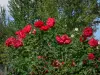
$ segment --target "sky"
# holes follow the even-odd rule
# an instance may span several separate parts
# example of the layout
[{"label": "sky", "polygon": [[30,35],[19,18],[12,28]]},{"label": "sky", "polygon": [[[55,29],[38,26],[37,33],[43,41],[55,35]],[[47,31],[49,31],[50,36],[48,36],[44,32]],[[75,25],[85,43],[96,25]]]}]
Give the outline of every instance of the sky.
[{"label": "sky", "polygon": [[100,40],[100,24],[96,27],[98,27],[97,31],[93,34],[97,37],[94,37],[99,40]]},{"label": "sky", "polygon": [[9,17],[12,21],[13,19],[10,15],[8,11],[9,11],[8,5],[8,1],[10,0],[0,0],[0,6],[3,6],[6,10],[6,18],[8,18]]},{"label": "sky", "polygon": [[5,7],[6,9],[7,10],[8,10],[7,3],[8,5],[8,0],[0,0],[0,5]]}]

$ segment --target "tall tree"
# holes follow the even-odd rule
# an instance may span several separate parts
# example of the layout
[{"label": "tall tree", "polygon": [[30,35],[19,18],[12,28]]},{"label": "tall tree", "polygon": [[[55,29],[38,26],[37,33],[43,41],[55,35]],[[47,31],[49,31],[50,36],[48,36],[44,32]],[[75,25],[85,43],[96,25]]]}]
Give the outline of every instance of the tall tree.
[{"label": "tall tree", "polygon": [[86,25],[92,22],[93,19],[97,16],[96,11],[96,9],[94,12],[94,8],[95,9],[97,4],[96,0],[79,0],[75,1],[71,0],[24,0],[26,1],[22,0],[10,0],[9,3],[10,12],[16,23],[16,26],[20,28],[21,27],[28,23],[32,23],[35,21],[33,20],[40,19],[47,19],[47,17],[55,17],[57,19],[58,23],[59,23],[63,24],[60,26],[67,25],[69,29],[69,30],[73,28]]},{"label": "tall tree", "polygon": [[35,17],[35,1],[33,0],[10,0],[9,3],[9,7],[11,16],[14,18],[15,26],[16,27],[18,28],[22,28],[25,24],[30,23],[32,23]]},{"label": "tall tree", "polygon": [[[86,25],[93,21],[93,20],[97,15],[98,14],[94,13],[94,8],[96,8],[96,4],[97,4],[96,0],[91,0],[93,1],[89,0],[75,0],[77,1],[69,0],[57,0],[60,2],[58,2],[60,7],[63,9],[63,15],[64,13],[63,19],[64,17],[65,25],[67,23],[70,29],[71,28],[79,26]],[[95,12],[97,11],[96,9]]]},{"label": "tall tree", "polygon": [[6,55],[5,50],[6,52],[4,44],[5,39],[13,34],[13,29],[12,28],[8,26],[6,16],[6,9],[4,7],[0,7],[0,63],[4,63],[6,60],[7,53]]}]

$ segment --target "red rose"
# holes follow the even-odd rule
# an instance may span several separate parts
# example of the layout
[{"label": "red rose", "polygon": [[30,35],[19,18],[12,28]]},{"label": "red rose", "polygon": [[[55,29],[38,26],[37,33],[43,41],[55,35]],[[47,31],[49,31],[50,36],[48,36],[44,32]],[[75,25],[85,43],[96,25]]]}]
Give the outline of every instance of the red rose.
[{"label": "red rose", "polygon": [[19,40],[13,37],[11,37],[7,39],[6,42],[6,46],[14,46],[16,48],[21,47],[19,46],[23,46],[23,45],[22,41]]},{"label": "red rose", "polygon": [[94,60],[95,58],[94,54],[93,53],[89,53],[88,56],[89,61],[90,60]]},{"label": "red rose", "polygon": [[35,36],[36,32],[36,30],[35,28],[32,32],[32,34],[34,34]]},{"label": "red rose", "polygon": [[23,39],[27,36],[26,35],[23,31],[24,30],[20,30],[18,31],[14,34],[18,35],[18,37]]},{"label": "red rose", "polygon": [[48,73],[48,70],[46,70],[45,73]]},{"label": "red rose", "polygon": [[97,67],[98,69],[98,64],[94,64],[96,69]]},{"label": "red rose", "polygon": [[23,42],[18,39],[17,39],[13,42],[13,46],[16,48],[23,46]]},{"label": "red rose", "polygon": [[93,38],[91,38],[88,42],[88,43],[91,47],[95,47],[98,46],[98,41]]},{"label": "red rose", "polygon": [[63,66],[65,63],[65,62],[61,62]]},{"label": "red rose", "polygon": [[50,71],[47,70],[46,69],[43,73],[43,75],[45,75]]},{"label": "red rose", "polygon": [[100,61],[100,56],[98,59],[99,63]]},{"label": "red rose", "polygon": [[81,37],[80,35],[80,42],[84,42],[86,39],[86,37],[82,35]]},{"label": "red rose", "polygon": [[86,27],[83,31],[83,36],[88,37],[92,36],[93,32],[93,29],[90,27]]},{"label": "red rose", "polygon": [[29,23],[28,25],[27,25],[23,28],[23,32],[28,33],[31,31],[32,27]]},{"label": "red rose", "polygon": [[56,39],[56,41],[60,44],[70,44],[71,43],[71,39],[67,36],[69,35],[63,34],[65,35],[59,36],[57,34]]},{"label": "red rose", "polygon": [[50,27],[50,28],[54,26],[55,22],[55,19],[53,18],[48,18],[46,22],[46,25]]},{"label": "red rose", "polygon": [[61,39],[65,42],[68,37],[69,39],[68,35],[65,34],[61,36]]},{"label": "red rose", "polygon": [[38,59],[42,59],[44,57],[42,56],[38,56]]},{"label": "red rose", "polygon": [[16,37],[18,40],[23,41],[23,39],[19,37]]},{"label": "red rose", "polygon": [[76,65],[75,61],[72,61],[71,66],[74,66],[72,67],[76,66]]},{"label": "red rose", "polygon": [[84,66],[87,62],[86,60],[83,60],[83,61]]},{"label": "red rose", "polygon": [[40,20],[39,20],[35,22],[34,25],[35,27],[39,28],[43,26],[44,24],[44,22]]},{"label": "red rose", "polygon": [[68,37],[64,43],[65,44],[70,44],[71,43],[71,39],[69,38]]},{"label": "red rose", "polygon": [[71,39],[68,37],[69,36],[65,34],[61,36],[61,38],[64,43],[64,44],[68,44],[71,43]]},{"label": "red rose", "polygon": [[5,42],[6,46],[9,46],[7,47],[12,46],[13,42],[14,40],[15,42],[15,38],[12,36],[8,38]]},{"label": "red rose", "polygon": [[49,30],[49,27],[47,26],[42,26],[40,29],[40,30],[45,31]]},{"label": "red rose", "polygon": [[57,40],[58,44],[64,44],[64,43],[60,36],[58,34],[56,37],[56,42]]},{"label": "red rose", "polygon": [[32,71],[31,73],[30,71],[30,75],[34,75],[36,74]]},{"label": "red rose", "polygon": [[62,65],[61,64],[58,60],[55,60],[52,62],[52,66],[56,68],[58,68]]}]

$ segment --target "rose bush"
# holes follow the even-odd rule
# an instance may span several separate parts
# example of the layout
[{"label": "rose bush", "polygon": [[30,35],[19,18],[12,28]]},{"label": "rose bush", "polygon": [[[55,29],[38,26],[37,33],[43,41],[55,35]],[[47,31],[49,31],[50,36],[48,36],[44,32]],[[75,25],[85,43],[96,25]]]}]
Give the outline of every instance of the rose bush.
[{"label": "rose bush", "polygon": [[[57,24],[54,18],[48,18],[46,22],[46,26],[45,23],[43,21],[39,20],[34,23],[34,25],[27,25],[22,29],[17,31],[15,37],[11,37],[6,40],[6,43],[5,41],[9,54],[9,67],[12,68],[10,71],[11,74],[22,75],[29,75],[27,74],[34,75],[94,75],[99,73],[100,71],[100,60],[98,60],[100,57],[99,51],[100,52],[98,44],[98,40],[94,39],[92,35],[93,35],[93,29],[90,27],[86,27],[83,31],[79,30],[75,31],[73,29],[70,33],[66,31],[67,32],[63,32],[59,26],[57,29],[58,22]],[[71,37],[72,32],[74,35],[74,37]],[[60,33],[56,32],[60,29]],[[91,39],[88,39],[89,38]]]}]

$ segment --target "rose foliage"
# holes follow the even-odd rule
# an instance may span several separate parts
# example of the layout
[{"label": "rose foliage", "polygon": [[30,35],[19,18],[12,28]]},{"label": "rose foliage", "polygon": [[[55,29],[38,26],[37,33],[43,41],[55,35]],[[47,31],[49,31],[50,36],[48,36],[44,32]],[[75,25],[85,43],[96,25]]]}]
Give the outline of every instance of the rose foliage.
[{"label": "rose foliage", "polygon": [[[10,70],[9,69],[11,75],[13,74],[18,75],[94,75],[100,73],[100,52],[98,42],[93,36],[93,28],[89,27],[85,27],[82,31],[77,29],[77,31],[73,30],[70,32],[64,32],[64,34],[57,26],[56,19],[54,18],[48,18],[45,24],[42,20],[38,20],[34,22],[34,25],[30,24],[27,25],[23,28],[15,32],[15,37],[13,36],[9,37],[5,42],[5,44],[7,47],[9,54],[9,58],[8,62]],[[73,32],[74,36],[72,38],[71,36]],[[58,33],[58,28],[60,32],[61,31],[61,33]]]}]

